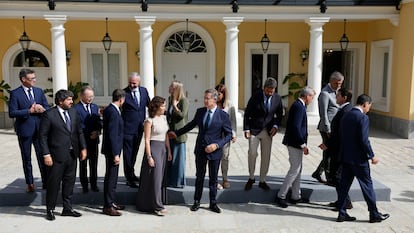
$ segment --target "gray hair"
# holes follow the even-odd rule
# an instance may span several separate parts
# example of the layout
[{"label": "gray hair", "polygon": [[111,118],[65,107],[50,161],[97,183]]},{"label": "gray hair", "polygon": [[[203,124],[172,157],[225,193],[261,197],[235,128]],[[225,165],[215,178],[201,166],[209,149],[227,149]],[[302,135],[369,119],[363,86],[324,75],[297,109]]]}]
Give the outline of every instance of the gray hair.
[{"label": "gray hair", "polygon": [[140,76],[138,72],[131,72],[128,77],[128,78],[137,77],[140,79]]},{"label": "gray hair", "polygon": [[300,92],[300,97],[310,96],[311,95],[315,95],[316,93],[314,89],[308,86],[305,86]]},{"label": "gray hair", "polygon": [[277,86],[277,82],[274,78],[270,77],[268,77],[265,82],[264,84],[264,88],[270,88],[275,89]]},{"label": "gray hair", "polygon": [[337,71],[336,71],[332,73],[330,77],[330,81],[334,80],[337,81],[343,81],[344,79],[344,78],[343,74]]},{"label": "gray hair", "polygon": [[211,89],[207,89],[204,93],[206,94],[210,93],[208,94],[212,94],[211,95],[216,101],[218,98],[218,94],[217,90],[210,88]]}]

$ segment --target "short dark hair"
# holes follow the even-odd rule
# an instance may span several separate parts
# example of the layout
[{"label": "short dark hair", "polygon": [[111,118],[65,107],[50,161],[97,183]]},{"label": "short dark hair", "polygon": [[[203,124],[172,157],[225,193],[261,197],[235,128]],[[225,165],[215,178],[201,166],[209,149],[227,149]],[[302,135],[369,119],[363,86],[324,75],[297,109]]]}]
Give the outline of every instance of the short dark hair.
[{"label": "short dark hair", "polygon": [[276,79],[272,78],[273,77],[269,77],[265,80],[264,87],[265,88],[273,88],[273,89],[277,87],[277,83]]},{"label": "short dark hair", "polygon": [[55,104],[58,105],[59,105],[60,101],[63,101],[69,97],[73,97],[75,95],[72,93],[73,92],[68,90],[62,89],[60,90],[58,90],[55,95]]},{"label": "short dark hair", "polygon": [[364,105],[366,103],[372,103],[372,98],[369,96],[365,94],[360,94],[362,95],[358,96],[356,103],[358,105]]},{"label": "short dark hair", "polygon": [[347,97],[346,103],[347,102],[351,102],[352,98],[352,91],[346,88],[343,87],[339,89],[338,92],[342,97]]},{"label": "short dark hair", "polygon": [[124,90],[122,89],[115,89],[112,93],[112,101],[114,102],[118,101],[123,98],[125,98],[126,95]]},{"label": "short dark hair", "polygon": [[152,118],[156,115],[156,113],[160,107],[161,106],[165,103],[165,98],[159,96],[155,96],[150,102],[148,108],[149,117]]},{"label": "short dark hair", "polygon": [[22,78],[26,77],[28,74],[32,74],[36,72],[35,71],[31,69],[27,68],[22,68],[19,73],[19,77],[21,81],[22,79]]}]

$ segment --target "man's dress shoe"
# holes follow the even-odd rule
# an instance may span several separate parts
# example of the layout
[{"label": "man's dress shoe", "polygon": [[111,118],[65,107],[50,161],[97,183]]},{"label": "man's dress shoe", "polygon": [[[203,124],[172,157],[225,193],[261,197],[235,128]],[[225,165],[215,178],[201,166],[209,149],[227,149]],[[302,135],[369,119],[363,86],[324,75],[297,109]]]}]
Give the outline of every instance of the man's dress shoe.
[{"label": "man's dress shoe", "polygon": [[249,179],[245,185],[245,191],[247,191],[251,189],[253,184],[254,182],[255,184],[255,180],[253,179]]},{"label": "man's dress shoe", "polygon": [[265,191],[269,191],[270,189],[270,188],[267,184],[266,182],[259,182],[259,185],[257,185]]},{"label": "man's dress shoe", "polygon": [[221,213],[221,209],[216,205],[218,204],[213,204],[209,206],[209,209],[213,212],[217,213]]},{"label": "man's dress shoe", "polygon": [[293,204],[294,205],[300,203],[309,203],[309,199],[303,198],[299,198],[301,199],[289,199],[289,203]]},{"label": "man's dress shoe", "polygon": [[34,184],[28,184],[27,187],[26,191],[27,193],[31,193],[35,192],[35,188]]},{"label": "man's dress shoe", "polygon": [[351,221],[355,221],[357,219],[354,217],[352,217],[347,214],[343,215],[338,215],[338,217],[336,221],[337,222]]},{"label": "man's dress shoe", "polygon": [[126,181],[126,185],[132,188],[138,188],[138,185],[133,181]]},{"label": "man's dress shoe", "polygon": [[61,214],[61,216],[67,216],[78,217],[82,216],[82,214],[72,209],[64,209]]},{"label": "man's dress shoe", "polygon": [[50,221],[51,221],[55,220],[55,216],[53,210],[47,210],[46,212],[47,214],[46,219]]},{"label": "man's dress shoe", "polygon": [[122,214],[114,208],[112,207],[107,207],[109,208],[104,208],[103,211],[104,214],[111,216],[121,216]]},{"label": "man's dress shoe", "polygon": [[124,205],[120,205],[116,203],[113,203],[112,205],[115,210],[124,210],[125,208],[125,206]]},{"label": "man's dress shoe", "polygon": [[321,175],[317,174],[319,173],[314,172],[311,176],[317,180],[318,182],[322,183],[326,183],[326,181],[322,179]]},{"label": "man's dress shoe", "polygon": [[377,215],[373,216],[371,215],[369,219],[369,222],[372,223],[380,222],[385,220],[389,218],[391,216],[388,214],[384,214],[378,213]]},{"label": "man's dress shoe", "polygon": [[282,208],[287,208],[288,206],[286,199],[281,199],[283,198],[276,197],[276,201],[275,199],[277,205]]},{"label": "man's dress shoe", "polygon": [[199,201],[195,201],[193,205],[192,205],[190,209],[191,211],[195,211],[199,210],[200,206],[200,202]]}]

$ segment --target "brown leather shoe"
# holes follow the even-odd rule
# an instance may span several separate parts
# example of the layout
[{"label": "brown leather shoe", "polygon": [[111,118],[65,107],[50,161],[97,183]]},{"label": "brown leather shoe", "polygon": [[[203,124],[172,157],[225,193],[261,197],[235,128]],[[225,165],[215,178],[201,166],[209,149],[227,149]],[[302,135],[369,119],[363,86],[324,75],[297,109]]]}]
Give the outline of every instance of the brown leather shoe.
[{"label": "brown leather shoe", "polygon": [[230,184],[228,180],[224,180],[222,185],[224,189],[229,189],[230,188]]},{"label": "brown leather shoe", "polygon": [[245,185],[245,191],[247,191],[251,189],[253,184],[254,182],[255,184],[255,180],[253,179],[249,179]]},{"label": "brown leather shoe", "polygon": [[110,208],[105,208],[103,209],[103,213],[110,216],[121,216],[122,214],[114,208],[112,207],[108,207]]},{"label": "brown leather shoe", "polygon": [[27,193],[31,193],[35,192],[35,188],[34,184],[28,184],[27,187],[26,191]]}]

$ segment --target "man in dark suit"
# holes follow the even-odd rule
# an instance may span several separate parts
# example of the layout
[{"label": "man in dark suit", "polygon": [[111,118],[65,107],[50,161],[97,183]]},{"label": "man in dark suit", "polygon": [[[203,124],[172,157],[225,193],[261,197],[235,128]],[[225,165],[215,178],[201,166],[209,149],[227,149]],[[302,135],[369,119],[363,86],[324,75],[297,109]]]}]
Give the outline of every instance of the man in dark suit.
[{"label": "man in dark suit", "polygon": [[82,215],[73,209],[71,203],[71,198],[73,193],[73,189],[76,177],[77,157],[80,156],[80,160],[86,159],[87,154],[85,141],[79,117],[75,109],[71,108],[73,104],[73,92],[66,90],[59,90],[55,95],[55,102],[56,106],[48,110],[43,114],[40,125],[39,136],[40,145],[45,164],[48,168],[48,174],[46,198],[47,216],[47,220],[55,220],[54,210],[56,205],[57,197],[62,182],[62,193],[63,207],[62,216],[68,216],[79,217]]},{"label": "man in dark suit", "polygon": [[340,147],[339,158],[342,165],[342,172],[339,187],[339,195],[338,200],[339,214],[336,222],[353,221],[357,219],[348,215],[346,211],[346,198],[355,176],[358,179],[364,198],[368,206],[370,223],[380,222],[388,218],[390,214],[381,214],[378,210],[376,204],[376,196],[373,187],[370,171],[369,160],[375,165],[379,162],[378,158],[374,155],[368,136],[369,136],[369,119],[366,114],[370,109],[372,102],[371,98],[367,95],[363,94],[357,97],[356,106],[342,117],[340,125]]},{"label": "man in dark suit", "polygon": [[205,91],[204,98],[204,105],[205,107],[197,109],[194,119],[186,124],[183,128],[169,133],[171,138],[175,138],[191,130],[197,125],[199,130],[194,151],[196,158],[196,178],[194,199],[194,203],[190,210],[197,211],[200,207],[200,202],[203,190],[203,186],[206,170],[206,166],[208,163],[209,175],[209,184],[210,210],[217,213],[221,213],[221,209],[217,205],[216,200],[218,177],[218,172],[221,159],[223,146],[232,139],[232,129],[229,117],[227,113],[217,107],[218,92],[214,89],[209,89]]},{"label": "man in dark suit", "polygon": [[120,216],[121,214],[118,210],[124,209],[124,207],[115,203],[115,194],[118,177],[118,173],[121,153],[123,143],[124,129],[123,131],[124,123],[121,116],[120,107],[125,103],[125,90],[117,89],[112,92],[112,103],[106,107],[103,113],[103,135],[102,152],[105,156],[106,160],[106,171],[104,181],[104,204],[103,213],[110,216]]},{"label": "man in dark suit", "polygon": [[35,191],[34,181],[32,169],[31,156],[31,146],[34,146],[40,172],[44,189],[46,186],[47,178],[43,158],[40,151],[38,136],[39,125],[42,113],[49,108],[48,103],[42,89],[33,86],[36,82],[36,76],[34,70],[23,68],[19,73],[19,77],[22,84],[21,86],[11,91],[9,105],[9,118],[16,118],[14,126],[18,139],[23,165],[24,174],[27,187],[26,191],[30,193]]},{"label": "man in dark suit", "polygon": [[124,123],[123,161],[124,169],[124,174],[127,181],[127,185],[134,188],[138,187],[135,182],[138,181],[134,168],[136,161],[136,159],[143,133],[143,123],[145,119],[146,112],[150,99],[146,88],[140,86],[140,77],[138,73],[134,72],[129,75],[128,81],[129,85],[124,90],[126,94],[124,103],[122,109],[122,116]]},{"label": "man in dark suit", "polygon": [[[331,75],[328,83],[321,91],[318,97],[318,105],[320,120],[317,127],[321,135],[323,143],[330,137],[331,131],[331,122],[333,118],[336,114],[339,108],[339,106],[336,101],[336,93],[343,83],[344,77],[340,72],[335,71]],[[321,175],[324,171],[326,177],[330,176],[329,165],[329,157],[327,152],[323,151],[322,159],[316,170],[312,173],[312,177],[316,179],[322,183],[326,183],[326,180],[322,179]]]},{"label": "man in dark suit", "polygon": [[275,91],[277,87],[277,81],[272,78],[268,78],[265,82],[263,90],[264,91],[255,93],[249,100],[246,109],[245,109],[243,129],[245,133],[245,138],[249,140],[248,159],[249,178],[245,186],[245,190],[250,190],[255,182],[255,176],[254,176],[259,143],[261,148],[261,157],[260,174],[259,187],[266,191],[270,189],[266,182],[266,177],[269,169],[272,140],[273,136],[277,133],[283,114],[283,108],[280,96]]},{"label": "man in dark suit", "polygon": [[[89,86],[83,86],[80,92],[80,100],[74,107],[78,113],[81,123],[85,139],[87,146],[87,159],[79,162],[79,174],[80,180],[84,193],[88,192],[88,183],[90,182],[92,191],[97,192],[99,191],[97,184],[98,146],[99,142],[99,137],[101,130],[102,126],[102,122],[100,118],[99,106],[93,103],[94,93],[93,89]],[[87,170],[88,164],[89,160],[90,177],[88,182]]]},{"label": "man in dark suit", "polygon": [[291,187],[291,197],[290,202],[293,204],[303,201],[301,197],[300,183],[301,177],[303,153],[306,156],[309,152],[307,145],[308,132],[307,121],[306,106],[311,103],[315,95],[315,91],[309,87],[305,87],[300,91],[300,96],[292,105],[289,112],[287,120],[286,131],[282,143],[287,146],[289,157],[290,168],[277,195],[276,201],[279,206],[283,208],[288,208],[286,197],[289,190]]},{"label": "man in dark suit", "polygon": [[[339,196],[339,182],[342,168],[338,159],[339,150],[340,146],[340,132],[339,125],[340,127],[340,122],[344,114],[352,109],[352,105],[349,103],[352,99],[352,92],[346,88],[342,88],[337,91],[336,97],[336,101],[339,106],[339,110],[332,120],[331,125],[331,136],[327,139],[325,144],[323,143],[319,146],[322,150],[326,151],[330,161],[329,166],[329,175],[327,178],[328,181],[327,184],[335,187],[337,192],[337,196]],[[346,208],[349,209],[353,208],[350,198],[347,195],[347,203]],[[329,205],[338,209],[337,205],[337,201],[336,201],[329,204]]]}]

